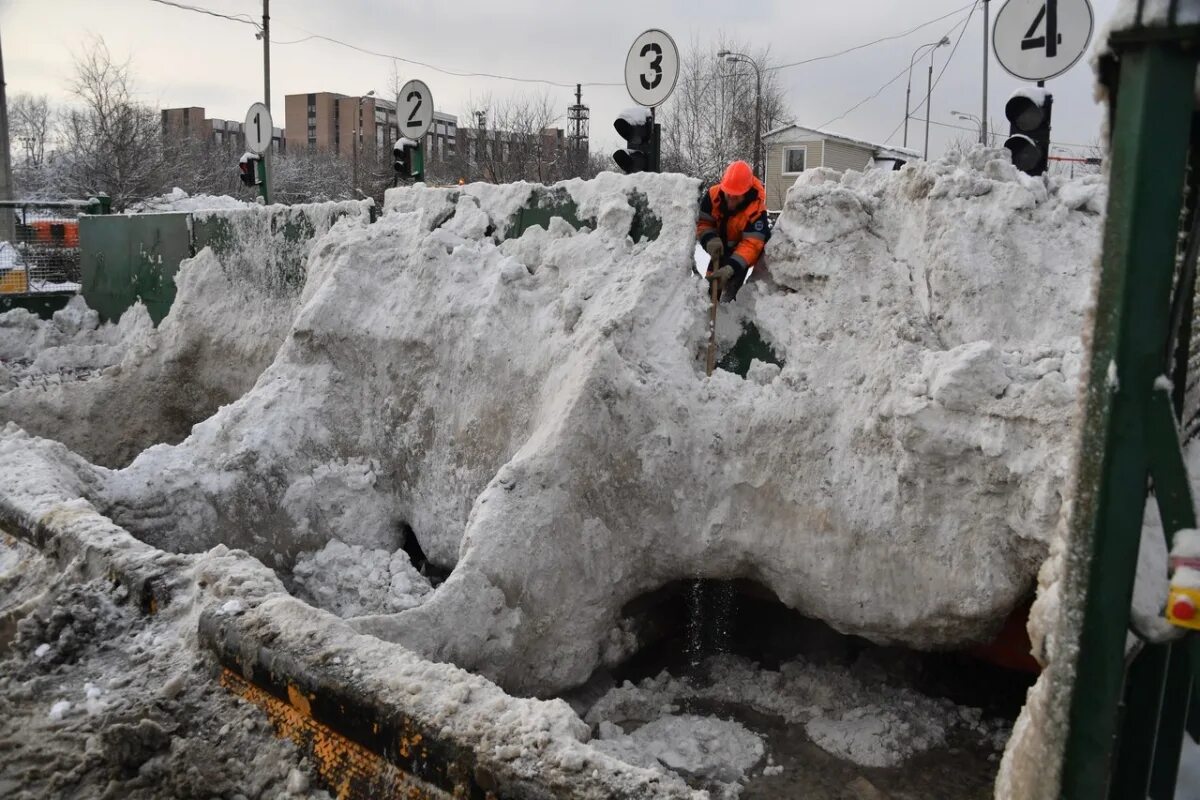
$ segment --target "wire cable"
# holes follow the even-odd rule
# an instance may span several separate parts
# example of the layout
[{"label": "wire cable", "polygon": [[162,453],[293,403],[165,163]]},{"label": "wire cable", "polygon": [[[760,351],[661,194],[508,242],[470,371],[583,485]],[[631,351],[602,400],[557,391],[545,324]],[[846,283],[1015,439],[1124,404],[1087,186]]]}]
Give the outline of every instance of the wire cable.
[{"label": "wire cable", "polygon": [[809,58],[763,69],[763,72],[770,72],[830,59],[885,42],[903,38],[930,25],[956,15],[967,9],[972,4],[968,4],[943,15],[922,23],[901,33],[883,37],[833,53]]},{"label": "wire cable", "polygon": [[[879,96],[882,92],[904,75],[911,69],[911,63],[890,79],[872,94],[857,103],[843,113],[820,125],[817,127],[822,129],[833,123],[845,117],[863,105]],[[960,41],[973,15],[975,8],[978,4],[979,0],[975,0],[967,17],[961,22],[955,23],[947,33],[947,35],[953,33],[954,29],[962,25],[963,29],[960,33],[958,42]],[[894,131],[885,141],[885,144],[895,133]],[[950,58],[952,58],[954,53],[952,49]],[[957,41],[954,49],[957,49]],[[938,75],[940,80],[941,74]]]},{"label": "wire cable", "polygon": [[[525,83],[543,84],[570,89],[576,87],[576,82],[566,83],[545,79],[512,76],[494,73],[461,71],[440,67],[429,63],[363,47],[328,36],[310,33],[309,35],[297,40],[283,41],[271,40],[274,45],[294,45],[316,39],[328,42],[366,54],[423,67],[441,73],[459,77],[481,77]],[[579,85],[590,87],[603,86],[625,86],[624,82],[583,82]]]},{"label": "wire cable", "polygon": [[[963,38],[975,11],[978,6],[978,0],[976,0],[969,13],[950,53],[940,72],[925,96],[912,111],[918,110],[929,101],[933,90],[937,87],[950,64]],[[897,125],[884,141],[886,145],[897,133],[907,120],[907,118]],[[909,112],[908,120],[912,118],[912,112]]]},{"label": "wire cable", "polygon": [[229,15],[196,6],[175,2],[171,0],[149,0],[152,2],[184,10],[195,12],[244,24],[248,24],[254,27],[258,30],[261,30],[261,26],[252,18],[245,14],[233,15]]}]

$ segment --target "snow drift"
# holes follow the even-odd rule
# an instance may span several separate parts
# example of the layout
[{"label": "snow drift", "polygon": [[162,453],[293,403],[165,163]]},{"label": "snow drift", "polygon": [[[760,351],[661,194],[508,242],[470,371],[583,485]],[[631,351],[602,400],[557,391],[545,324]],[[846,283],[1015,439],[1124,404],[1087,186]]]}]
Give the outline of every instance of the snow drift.
[{"label": "snow drift", "polygon": [[367,222],[369,204],[349,202],[269,209],[253,206],[193,213],[193,219],[226,223],[220,248],[205,248],[177,275],[177,299],[156,333],[144,306],[136,304],[115,324],[99,326],[98,316],[76,299],[47,323],[20,309],[0,316],[0,421],[15,421],[30,432],[62,441],[78,453],[107,466],[123,466],[152,443],[182,441],[192,426],[247,391],[275,355],[296,314],[304,284],[308,252],[336,220],[347,215]]},{"label": "snow drift", "polygon": [[[977,150],[960,161],[917,164],[896,173],[806,173],[791,193],[768,248],[770,279],[752,283],[721,313],[723,349],[752,321],[784,365],[754,363],[747,379],[722,371],[705,380],[706,292],[692,269],[697,182],[675,175],[602,176],[546,189],[525,185],[392,190],[379,223],[339,222],[312,250],[302,291],[273,316],[269,336],[254,326],[227,332],[228,353],[278,351],[249,391],[195,427],[182,444],[152,446],[121,471],[93,470],[85,482],[106,514],[156,547],[193,553],[227,543],[284,569],[337,541],[357,552],[395,553],[410,526],[430,560],[455,570],[434,594],[369,592],[334,610],[360,614],[367,596],[385,597],[356,627],[483,673],[515,692],[547,694],[584,681],[596,666],[623,660],[638,645],[620,611],[629,600],[682,577],[750,578],[772,589],[784,603],[847,632],[923,648],[953,647],[986,638],[1031,589],[1059,509],[1080,353],[1078,338],[1098,236],[1099,183],[1046,184],[1015,172],[1003,151]],[[190,313],[230,287],[204,253],[181,270],[180,304],[154,336],[168,342]],[[530,204],[558,204],[574,201],[581,230],[558,218],[513,237],[513,215]],[[208,350],[204,369],[235,369],[234,360]]]}]

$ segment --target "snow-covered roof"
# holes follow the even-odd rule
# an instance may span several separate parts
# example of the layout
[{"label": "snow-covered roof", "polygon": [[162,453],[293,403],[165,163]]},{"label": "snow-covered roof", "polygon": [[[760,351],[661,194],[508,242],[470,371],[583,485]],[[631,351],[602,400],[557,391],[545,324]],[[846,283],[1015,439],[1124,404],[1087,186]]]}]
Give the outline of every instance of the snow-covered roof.
[{"label": "snow-covered roof", "polygon": [[913,159],[920,158],[920,152],[905,148],[882,145],[830,131],[795,124],[791,124],[774,129],[765,134],[763,138],[768,139],[788,131],[793,130],[826,139],[834,139],[872,150],[876,158],[890,158]]}]

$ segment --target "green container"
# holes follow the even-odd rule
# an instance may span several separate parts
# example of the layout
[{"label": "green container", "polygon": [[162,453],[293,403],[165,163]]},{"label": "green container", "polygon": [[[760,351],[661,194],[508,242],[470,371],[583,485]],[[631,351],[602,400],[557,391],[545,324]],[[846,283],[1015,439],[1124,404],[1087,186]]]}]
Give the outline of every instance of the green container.
[{"label": "green container", "polygon": [[97,311],[103,322],[116,322],[124,312],[140,300],[145,304],[156,326],[168,314],[176,292],[174,277],[182,260],[192,254],[189,214],[185,213],[108,216],[81,216],[79,227],[81,251],[82,293],[89,307]]}]

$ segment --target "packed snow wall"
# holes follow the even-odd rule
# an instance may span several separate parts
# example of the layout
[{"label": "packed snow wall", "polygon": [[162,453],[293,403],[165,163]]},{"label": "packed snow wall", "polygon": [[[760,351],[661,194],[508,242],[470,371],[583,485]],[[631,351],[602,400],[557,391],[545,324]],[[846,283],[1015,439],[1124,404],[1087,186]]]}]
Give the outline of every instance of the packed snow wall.
[{"label": "packed snow wall", "polygon": [[0,318],[0,421],[14,421],[30,432],[62,441],[79,453],[104,466],[123,466],[152,443],[181,441],[195,424],[245,393],[272,359],[296,315],[304,285],[309,251],[336,220],[347,215],[365,223],[371,213],[368,203],[349,202],[266,208],[254,206],[192,212],[190,225],[198,255],[187,261],[177,276],[177,298],[156,334],[144,306],[138,303],[121,315],[118,325],[99,326],[99,317],[78,298],[46,324],[30,313],[13,312]]},{"label": "packed snow wall", "polygon": [[[329,603],[345,615],[408,610],[355,619],[356,627],[483,673],[515,692],[550,693],[585,681],[595,667],[623,660],[639,645],[621,609],[632,599],[683,577],[750,578],[770,588],[784,603],[845,631],[922,648],[955,647],[988,637],[1030,590],[1058,511],[1080,354],[1078,339],[1099,232],[1102,183],[1045,183],[1017,174],[1002,151],[977,151],[960,160],[913,165],[897,173],[806,173],[791,193],[768,246],[769,272],[720,310],[722,349],[731,348],[751,321],[783,363],[705,378],[706,286],[692,269],[698,183],[677,175],[602,176],[546,189],[525,184],[392,190],[379,222],[341,221],[315,244],[290,322],[231,330],[226,353],[278,349],[251,389],[199,424],[180,445],[153,445],[119,472],[72,464],[86,495],[118,524],[163,549],[198,552],[220,543],[245,549],[286,574],[295,562],[344,564],[398,551],[410,529],[432,562],[455,569],[443,586],[411,603]],[[181,272],[179,305],[152,339],[169,341],[171,316],[199,315],[221,287],[214,256],[202,253]],[[539,205],[574,217],[522,230],[521,211]],[[178,336],[204,335],[177,319]],[[231,369],[226,355],[208,369]]]}]

